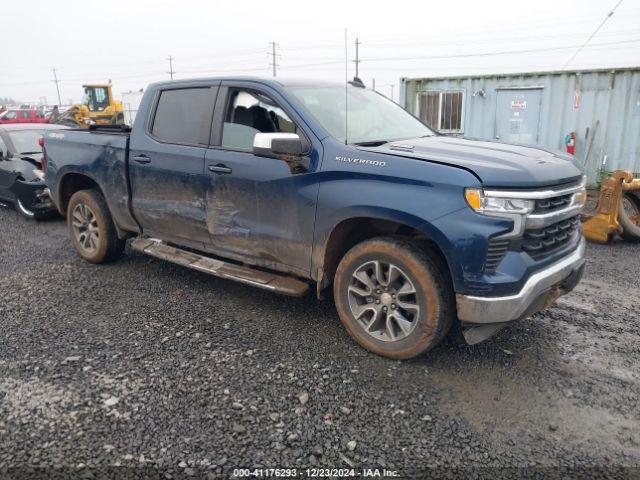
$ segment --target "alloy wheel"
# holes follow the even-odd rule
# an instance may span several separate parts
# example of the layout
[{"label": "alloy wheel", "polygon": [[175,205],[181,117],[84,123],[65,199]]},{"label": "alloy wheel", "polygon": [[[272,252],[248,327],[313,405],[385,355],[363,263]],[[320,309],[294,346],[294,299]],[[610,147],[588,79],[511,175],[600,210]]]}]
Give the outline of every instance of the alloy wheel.
[{"label": "alloy wheel", "polygon": [[420,309],[415,286],[407,274],[398,266],[388,262],[373,260],[360,265],[353,273],[348,289],[348,298],[350,310],[354,317],[367,333],[378,340],[389,342],[401,340],[411,334],[415,328],[419,317]]},{"label": "alloy wheel", "polygon": [[100,246],[100,236],[97,222],[95,214],[89,206],[83,203],[79,203],[74,208],[72,212],[72,225],[74,234],[77,241],[81,248],[86,252],[91,254],[97,250]]}]

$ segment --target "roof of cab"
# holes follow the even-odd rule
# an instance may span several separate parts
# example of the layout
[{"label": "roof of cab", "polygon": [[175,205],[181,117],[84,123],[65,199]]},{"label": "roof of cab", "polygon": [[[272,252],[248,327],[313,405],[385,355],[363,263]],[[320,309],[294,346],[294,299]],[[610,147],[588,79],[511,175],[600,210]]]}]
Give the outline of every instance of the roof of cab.
[{"label": "roof of cab", "polygon": [[200,83],[219,81],[243,81],[254,82],[277,87],[316,87],[339,86],[344,86],[344,83],[313,79],[287,78],[277,78],[249,76],[224,76],[222,77],[209,77],[164,81],[151,84],[150,87],[161,88],[169,86],[186,85]]}]

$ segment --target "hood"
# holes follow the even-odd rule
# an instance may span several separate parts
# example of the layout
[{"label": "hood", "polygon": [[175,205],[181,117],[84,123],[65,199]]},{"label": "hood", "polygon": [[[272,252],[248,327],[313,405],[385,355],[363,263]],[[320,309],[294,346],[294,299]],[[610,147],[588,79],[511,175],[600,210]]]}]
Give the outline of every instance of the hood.
[{"label": "hood", "polygon": [[473,172],[481,181],[485,187],[520,188],[531,188],[563,184],[579,180],[583,174],[582,170],[571,156],[562,153],[524,145],[501,143],[492,141],[443,136],[432,136],[393,142],[376,147],[361,147],[362,150],[411,158],[456,166]]}]

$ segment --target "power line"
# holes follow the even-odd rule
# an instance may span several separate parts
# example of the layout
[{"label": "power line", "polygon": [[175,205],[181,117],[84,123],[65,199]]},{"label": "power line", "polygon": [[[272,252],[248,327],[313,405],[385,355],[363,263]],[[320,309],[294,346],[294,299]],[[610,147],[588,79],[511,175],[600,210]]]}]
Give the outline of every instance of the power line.
[{"label": "power line", "polygon": [[[399,61],[416,60],[441,59],[460,58],[468,58],[494,56],[529,53],[561,51],[578,47],[576,45],[572,45],[561,47],[552,47],[529,49],[472,53],[466,54],[445,54],[411,57],[372,57],[359,60],[359,62]],[[287,65],[283,68],[291,69],[296,68],[307,68],[340,64],[344,62],[338,59],[334,61],[318,62],[312,63]],[[640,42],[640,38],[631,40],[593,44],[589,47],[595,47],[628,44]]]},{"label": "power line", "polygon": [[[440,59],[485,57],[542,52],[562,51],[578,47],[578,44],[559,47],[551,47],[502,51],[491,51],[463,54],[445,54],[411,57],[373,57],[362,59],[358,58],[358,63],[365,62],[381,62]],[[271,62],[268,67],[237,68],[201,69],[194,69],[185,71],[182,73],[223,73],[246,72],[262,72],[268,68],[275,68]],[[340,64],[344,64],[344,60],[328,60],[328,61],[305,63],[286,65],[281,67],[289,70],[331,66]],[[604,42],[587,44],[582,48],[592,48],[619,45],[632,45],[640,42],[640,38],[621,41]],[[58,90],[60,84],[70,84],[76,81],[86,81],[88,77],[95,77],[94,73],[80,76],[65,77],[65,82],[57,79],[57,69],[55,69],[53,80]],[[158,71],[140,72],[136,74],[115,76],[114,79],[129,79],[155,77],[159,77],[163,74],[159,68]],[[7,83],[2,83],[3,86],[20,86],[44,84],[52,80],[42,80]],[[170,69],[168,73],[172,75],[176,73],[173,69],[174,57],[170,56],[165,60],[170,60]],[[391,68],[380,67],[375,70],[391,70]],[[410,66],[404,66],[403,70],[411,70]],[[269,54],[273,56],[273,51]]]},{"label": "power line", "polygon": [[56,68],[53,68],[52,71],[54,76],[54,80],[53,80],[56,85],[57,94],[58,100],[58,105],[60,105],[62,104],[61,99],[59,87],[59,84],[60,82],[57,77],[57,73]]},{"label": "power line", "polygon": [[272,71],[273,77],[276,77],[278,64],[277,63],[277,57],[281,55],[276,53],[276,49],[279,45],[275,42],[270,42],[269,44],[271,47],[271,52],[267,54],[271,57],[271,61],[269,65],[272,67]]},{"label": "power line", "polygon": [[[403,42],[367,42],[368,48],[379,49],[393,48],[404,46],[413,46],[418,47],[423,45],[443,47],[461,45],[469,45],[470,41],[457,40],[453,41],[447,40],[443,41],[441,36],[430,40]],[[248,61],[246,57],[258,57],[265,55],[253,49],[245,49],[233,51],[227,51],[223,54],[200,55],[191,57],[181,57],[181,64],[188,62],[199,62],[214,58],[215,60],[231,58],[244,64]],[[86,76],[90,76],[89,70],[96,69],[102,70],[120,68],[129,68],[133,66],[150,65],[155,65],[159,66],[168,59],[160,60],[146,60],[140,59],[139,61],[114,64],[95,64],[83,65],[81,70],[74,70],[78,65],[70,65],[64,69],[68,72],[87,72]],[[539,36],[497,37],[490,39],[473,39],[471,43],[475,45],[491,43],[500,43],[533,40],[537,39],[544,40],[566,38],[579,40],[576,33],[570,34],[559,33],[559,34]],[[329,48],[344,49],[342,44],[328,44],[314,44],[288,46],[278,45],[280,51],[298,50],[302,49],[307,50]],[[627,37],[631,34],[640,34],[639,28],[605,32],[598,34],[599,38],[623,35]],[[16,66],[11,70],[44,70],[44,67],[25,66]],[[331,60],[328,58],[320,58],[314,55],[314,60],[318,61]],[[293,60],[295,56],[286,55],[288,59]],[[224,60],[224,65],[229,66],[229,60]]]},{"label": "power line", "polygon": [[[479,57],[529,53],[557,51],[570,49],[578,47],[578,45],[568,45],[570,46],[526,49],[503,51],[484,52],[465,54],[447,54],[423,56],[411,57],[372,57],[361,61],[387,61],[410,60],[436,59],[463,58]],[[591,45],[592,47],[618,45],[640,42],[640,39],[634,39],[632,40],[600,43]]]},{"label": "power line", "polygon": [[174,58],[170,55],[167,59],[169,62],[169,68],[170,68],[169,72],[171,80],[173,80],[174,71],[173,68],[173,62]]},{"label": "power line", "polygon": [[608,14],[596,29],[587,39],[574,54],[570,57],[568,61],[564,64],[563,69],[567,67],[576,57],[584,48],[605,24],[610,17],[614,14],[615,10],[619,7],[623,0],[619,0],[612,10]]}]

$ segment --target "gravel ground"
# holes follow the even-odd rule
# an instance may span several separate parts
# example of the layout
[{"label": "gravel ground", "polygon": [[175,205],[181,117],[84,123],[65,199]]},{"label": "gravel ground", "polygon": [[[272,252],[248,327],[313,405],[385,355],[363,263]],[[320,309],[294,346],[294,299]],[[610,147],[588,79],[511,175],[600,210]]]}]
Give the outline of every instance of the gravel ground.
[{"label": "gravel ground", "polygon": [[27,222],[11,210],[0,208],[0,475],[4,478],[51,477],[113,478],[230,477],[236,467],[326,467],[387,468],[403,478],[428,476],[518,476],[595,475],[637,477],[640,473],[640,294],[640,245],[589,246],[587,276],[577,290],[543,313],[505,329],[484,344],[468,347],[456,334],[424,358],[403,362],[385,360],[361,350],[345,333],[330,301],[319,302],[312,296],[294,300],[202,274],[132,252],[113,265],[95,266],[82,262],[71,248],[63,221]]}]

